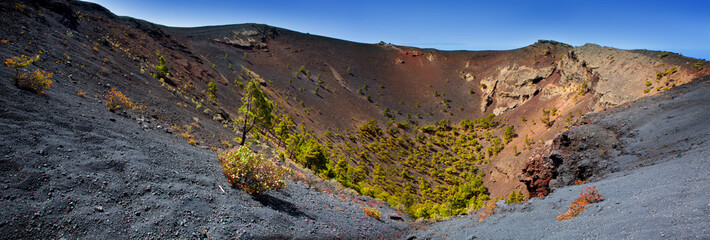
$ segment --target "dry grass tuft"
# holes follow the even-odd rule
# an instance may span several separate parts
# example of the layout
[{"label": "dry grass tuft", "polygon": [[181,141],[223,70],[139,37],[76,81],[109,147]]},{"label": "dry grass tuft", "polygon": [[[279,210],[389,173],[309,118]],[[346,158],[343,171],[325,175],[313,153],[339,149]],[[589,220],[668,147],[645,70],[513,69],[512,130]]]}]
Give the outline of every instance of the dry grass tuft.
[{"label": "dry grass tuft", "polygon": [[120,91],[119,92],[116,88],[112,88],[109,93],[105,96],[107,100],[106,103],[108,110],[113,111],[124,108],[131,109],[135,108],[133,102]]},{"label": "dry grass tuft", "polygon": [[489,216],[493,215],[496,207],[495,200],[489,200],[485,205],[483,209],[477,214],[477,219],[478,217],[479,221],[482,221]]},{"label": "dry grass tuft", "polygon": [[585,209],[585,206],[591,203],[595,203],[601,201],[602,195],[598,193],[595,185],[591,187],[587,187],[586,190],[580,192],[580,197],[573,201],[571,206],[569,206],[568,211],[560,215],[556,218],[558,221],[562,221],[579,216]]},{"label": "dry grass tuft", "polygon": [[374,218],[378,220],[382,219],[381,218],[381,214],[376,208],[372,207],[360,207],[365,211],[365,215],[369,217]]}]

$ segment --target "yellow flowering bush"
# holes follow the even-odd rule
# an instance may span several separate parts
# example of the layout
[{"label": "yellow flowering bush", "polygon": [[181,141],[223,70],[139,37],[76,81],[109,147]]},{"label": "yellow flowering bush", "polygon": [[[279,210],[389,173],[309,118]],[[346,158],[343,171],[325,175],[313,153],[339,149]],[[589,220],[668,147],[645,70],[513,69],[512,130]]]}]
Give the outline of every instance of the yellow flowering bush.
[{"label": "yellow flowering bush", "polygon": [[13,78],[13,84],[19,88],[31,91],[40,95],[43,95],[45,90],[50,89],[53,85],[52,79],[53,73],[47,73],[44,71],[38,69],[28,72],[24,72],[28,66],[39,59],[38,55],[34,57],[28,57],[24,54],[19,57],[6,58],[5,64],[7,67],[15,69],[15,75]]},{"label": "yellow flowering bush", "polygon": [[33,71],[26,74],[24,73],[19,75],[17,81],[17,87],[23,89],[28,90],[40,95],[43,95],[45,90],[49,89],[54,85],[51,79],[54,73],[47,73],[44,71],[37,69]]},{"label": "yellow flowering bush", "polygon": [[106,94],[106,105],[109,110],[112,111],[123,108],[128,108],[132,109],[134,106],[133,104],[128,97],[127,97],[120,91],[115,88],[112,88],[108,94]]}]

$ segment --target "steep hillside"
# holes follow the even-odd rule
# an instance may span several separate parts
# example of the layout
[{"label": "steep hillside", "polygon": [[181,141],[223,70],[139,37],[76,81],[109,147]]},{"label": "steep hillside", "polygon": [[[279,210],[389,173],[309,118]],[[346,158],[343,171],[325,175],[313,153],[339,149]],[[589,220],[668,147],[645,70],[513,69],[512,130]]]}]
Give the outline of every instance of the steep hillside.
[{"label": "steep hillside", "polygon": [[[316,149],[326,159],[324,164],[310,166],[315,174],[361,193],[387,202],[393,207],[426,218],[444,217],[474,211],[490,198],[503,197],[514,191],[542,193],[521,175],[537,149],[589,112],[598,112],[673,88],[710,73],[706,62],[670,53],[641,50],[622,50],[589,44],[575,47],[552,41],[541,41],[523,48],[505,51],[441,51],[386,44],[363,44],[295,32],[265,25],[249,24],[192,28],[170,28],[130,18],[118,17],[98,5],[72,1],[2,2],[2,57],[40,55],[35,67],[54,73],[55,87],[47,92],[47,102],[54,100],[53,96],[81,91],[83,97],[71,101],[105,102],[105,93],[115,87],[143,108],[117,113],[135,119],[141,128],[161,131],[177,140],[215,151],[238,144],[243,135],[233,122],[243,116],[236,110],[242,105],[243,87],[251,80],[258,81],[269,99],[277,105],[277,125],[288,132],[265,127],[251,133],[246,140],[253,150],[272,156],[283,156],[290,162],[309,166],[304,149]],[[2,69],[3,79],[12,79],[12,69]],[[167,65],[163,73],[155,66]],[[572,183],[564,180],[559,186]]]}]

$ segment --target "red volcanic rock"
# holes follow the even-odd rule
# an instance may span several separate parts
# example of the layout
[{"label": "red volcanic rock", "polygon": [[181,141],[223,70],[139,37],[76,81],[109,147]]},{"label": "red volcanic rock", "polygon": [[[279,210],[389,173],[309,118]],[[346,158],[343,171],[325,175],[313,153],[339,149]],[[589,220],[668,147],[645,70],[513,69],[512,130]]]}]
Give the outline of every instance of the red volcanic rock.
[{"label": "red volcanic rock", "polygon": [[519,180],[524,183],[531,197],[539,197],[548,195],[550,192],[549,183],[556,175],[556,168],[553,163],[548,157],[550,152],[551,146],[547,146],[542,148],[537,149],[531,158],[531,159],[525,166],[522,171],[522,175],[519,176]]},{"label": "red volcanic rock", "polygon": [[561,150],[569,146],[571,142],[566,131],[557,136],[554,140],[552,144],[536,149],[529,161],[522,170],[523,174],[519,175],[519,181],[523,182],[526,186],[528,191],[532,197],[539,197],[548,195],[551,190],[550,185],[550,181],[556,178],[558,174],[557,168],[563,163],[563,154]]}]

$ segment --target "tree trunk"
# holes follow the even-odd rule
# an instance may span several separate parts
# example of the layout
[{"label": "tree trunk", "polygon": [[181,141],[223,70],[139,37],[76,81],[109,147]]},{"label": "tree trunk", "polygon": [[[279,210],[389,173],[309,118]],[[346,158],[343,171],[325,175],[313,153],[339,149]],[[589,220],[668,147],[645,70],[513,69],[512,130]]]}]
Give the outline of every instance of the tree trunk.
[{"label": "tree trunk", "polygon": [[242,137],[240,142],[240,146],[243,146],[245,144],[246,136],[247,132],[245,131],[242,132]]}]

